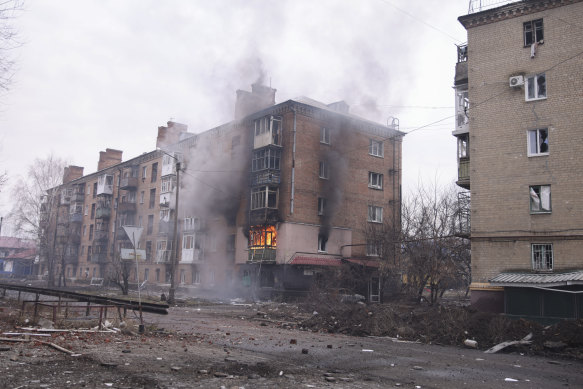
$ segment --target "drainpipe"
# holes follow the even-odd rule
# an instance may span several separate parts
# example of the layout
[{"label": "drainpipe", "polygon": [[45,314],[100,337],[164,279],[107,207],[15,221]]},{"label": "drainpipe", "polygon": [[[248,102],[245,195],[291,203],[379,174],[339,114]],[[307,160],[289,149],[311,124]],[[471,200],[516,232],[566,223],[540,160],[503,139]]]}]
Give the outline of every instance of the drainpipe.
[{"label": "drainpipe", "polygon": [[294,205],[295,183],[295,163],[296,141],[296,132],[297,118],[297,114],[295,106],[292,106],[291,108],[294,114],[293,131],[293,138],[292,157],[292,161],[291,184],[291,190],[290,209],[290,213],[293,214],[294,210]]}]

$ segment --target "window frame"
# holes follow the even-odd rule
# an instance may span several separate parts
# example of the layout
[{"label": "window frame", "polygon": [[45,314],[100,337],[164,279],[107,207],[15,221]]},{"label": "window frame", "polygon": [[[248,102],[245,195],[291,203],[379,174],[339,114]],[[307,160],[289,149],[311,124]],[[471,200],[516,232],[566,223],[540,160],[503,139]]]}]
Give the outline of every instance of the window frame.
[{"label": "window frame", "polygon": [[384,142],[370,138],[369,141],[369,155],[374,156],[380,158],[384,158]]},{"label": "window frame", "polygon": [[[531,20],[523,23],[523,36],[524,48],[529,47],[533,44],[544,44],[544,27],[543,18],[539,19]],[[530,34],[530,39],[527,39],[528,34]],[[539,22],[541,23],[538,26],[537,23]]]},{"label": "window frame", "polygon": [[[549,155],[549,131],[547,127],[543,127],[534,129],[527,130],[527,157],[538,156],[544,156]],[[541,130],[546,132],[546,142],[544,141],[541,142],[541,138],[540,134]],[[532,151],[533,145],[533,140],[531,134],[535,134],[535,140],[536,144],[533,146],[536,148],[535,152]],[[541,151],[541,145],[543,145],[546,144],[547,151]]]},{"label": "window frame", "polygon": [[322,216],[325,215],[326,205],[326,198],[320,197],[318,197],[318,216]]},{"label": "window frame", "polygon": [[[530,185],[529,188],[529,209],[531,214],[545,214],[552,213],[552,204],[551,185]],[[536,204],[535,195],[538,199],[539,204],[538,207],[533,206]],[[548,208],[543,208],[545,201],[548,205]],[[548,188],[548,190],[544,189],[542,188]],[[543,198],[543,196],[547,197],[549,198]]]},{"label": "window frame", "polygon": [[[525,77],[525,101],[532,101],[543,100],[547,98],[548,93],[548,89],[546,77],[546,72],[534,74]],[[540,86],[538,81],[541,76],[544,77],[544,95],[540,95]],[[530,92],[533,88],[533,97],[529,97]],[[531,79],[532,81],[532,87],[531,84]]]},{"label": "window frame", "polygon": [[[554,249],[552,243],[531,243],[531,264],[533,271],[553,271],[554,267]],[[536,254],[540,254],[540,258],[536,258]],[[540,251],[537,253],[537,249]]]},{"label": "window frame", "polygon": [[382,253],[382,247],[380,243],[376,241],[372,240],[367,240],[366,245],[366,256],[369,257],[380,257]]},{"label": "window frame", "polygon": [[[372,189],[379,190],[383,190],[383,174],[370,171],[368,173],[369,180],[368,183],[368,187]],[[373,178],[376,177],[376,180]]]},{"label": "window frame", "polygon": [[331,132],[329,128],[325,127],[321,127],[320,130],[320,143],[330,145],[330,138]]},{"label": "window frame", "polygon": [[324,235],[320,234],[318,236],[318,245],[317,249],[318,253],[327,253],[327,243],[329,239],[330,238],[325,238]]},{"label": "window frame", "polygon": [[329,169],[328,162],[326,161],[319,161],[319,172],[318,174],[320,179],[329,179]]},{"label": "window frame", "polygon": [[383,207],[372,205],[368,205],[367,221],[369,222],[376,223],[382,223],[383,219]]}]

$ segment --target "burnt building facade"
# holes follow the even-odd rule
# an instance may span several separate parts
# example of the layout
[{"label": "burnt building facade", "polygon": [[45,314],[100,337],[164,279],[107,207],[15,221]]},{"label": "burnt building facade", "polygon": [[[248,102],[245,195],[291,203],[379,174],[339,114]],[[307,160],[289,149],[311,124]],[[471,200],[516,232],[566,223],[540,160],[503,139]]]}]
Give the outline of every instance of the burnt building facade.
[{"label": "burnt building facade", "polygon": [[[275,89],[255,84],[250,91],[238,91],[234,121],[198,134],[188,133],[185,125],[170,122],[158,132],[157,149],[125,162],[121,162],[121,152],[109,149],[101,157],[98,172],[84,176],[80,170],[68,175],[60,191],[66,194],[62,206],[68,209],[68,223],[62,234],[75,230],[77,258],[64,265],[64,276],[72,278],[108,277],[117,258],[128,261],[134,255],[122,226],[138,226],[144,228],[136,251],[139,261],[139,281],[166,283],[173,268],[178,285],[265,296],[280,293],[305,293],[323,273],[335,273],[341,265],[352,264],[368,269],[365,294],[372,300],[378,299],[378,253],[367,239],[367,225],[385,223],[397,228],[400,223],[401,163],[402,135],[395,120],[387,126],[352,115],[344,101],[328,105],[304,97],[275,104]],[[132,279],[138,280],[133,269]]]}]

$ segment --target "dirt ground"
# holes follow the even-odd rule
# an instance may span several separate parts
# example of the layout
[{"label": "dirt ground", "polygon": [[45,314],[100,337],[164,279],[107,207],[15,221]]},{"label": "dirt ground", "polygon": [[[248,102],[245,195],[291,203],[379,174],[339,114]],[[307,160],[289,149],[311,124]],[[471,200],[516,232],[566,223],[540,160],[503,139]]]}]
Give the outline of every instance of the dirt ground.
[{"label": "dirt ground", "polygon": [[[125,326],[116,318],[108,317],[112,329],[102,332],[86,331],[97,324],[96,312],[70,320],[58,320],[53,326],[67,331],[32,331],[31,311],[21,314],[19,304],[9,299],[0,299],[0,337],[23,341],[0,340],[0,388],[297,388],[301,387],[370,388],[398,387],[419,388],[463,387],[488,388],[498,384],[510,387],[583,387],[583,378],[580,372],[583,365],[583,324],[575,320],[547,327],[522,320],[509,320],[497,315],[488,315],[455,305],[434,307],[403,302],[381,305],[344,304],[336,302],[311,300],[307,303],[259,303],[206,301],[186,299],[170,309],[168,315],[144,314],[145,334],[137,333],[138,317],[132,313],[124,320]],[[497,354],[485,354],[481,351],[503,341],[521,339],[532,331],[533,344],[510,347]],[[476,339],[478,350],[463,347],[465,339]]]}]

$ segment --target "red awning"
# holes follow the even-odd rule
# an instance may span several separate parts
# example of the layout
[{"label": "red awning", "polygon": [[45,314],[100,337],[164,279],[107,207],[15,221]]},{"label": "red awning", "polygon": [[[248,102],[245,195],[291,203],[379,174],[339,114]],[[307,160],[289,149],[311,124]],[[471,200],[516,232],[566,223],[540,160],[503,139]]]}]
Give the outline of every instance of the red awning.
[{"label": "red awning", "polygon": [[297,256],[291,260],[289,264],[294,265],[302,265],[323,266],[341,266],[341,260],[337,258],[314,257],[308,256]]}]

